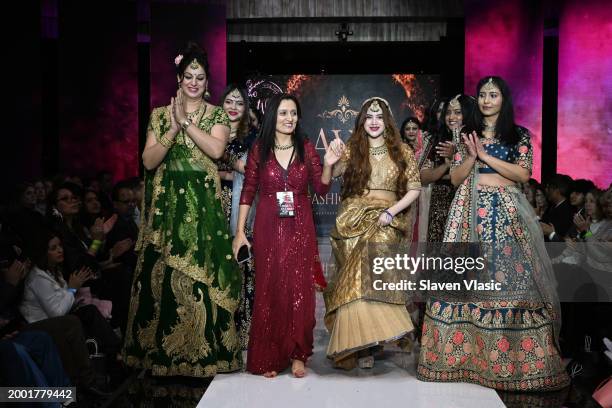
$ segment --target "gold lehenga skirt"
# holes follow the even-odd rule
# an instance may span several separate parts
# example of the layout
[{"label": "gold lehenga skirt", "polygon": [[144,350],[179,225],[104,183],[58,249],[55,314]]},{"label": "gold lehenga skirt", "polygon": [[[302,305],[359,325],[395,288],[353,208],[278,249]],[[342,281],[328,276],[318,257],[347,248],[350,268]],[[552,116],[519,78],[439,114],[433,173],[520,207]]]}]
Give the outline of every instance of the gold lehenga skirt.
[{"label": "gold lehenga skirt", "polygon": [[387,200],[360,197],[343,200],[331,238],[332,251],[334,256],[336,273],[324,295],[326,306],[325,323],[331,335],[326,355],[335,361],[336,365],[346,368],[353,368],[356,362],[357,352],[374,346],[399,340],[414,329],[406,305],[405,293],[397,292],[393,293],[374,291],[372,286],[373,274],[368,265],[368,252],[373,249],[367,244],[384,244],[375,251],[383,251],[409,245],[409,239],[411,235],[412,217],[410,211],[395,217],[391,225],[384,227],[378,226],[377,222],[381,212],[392,204]]}]

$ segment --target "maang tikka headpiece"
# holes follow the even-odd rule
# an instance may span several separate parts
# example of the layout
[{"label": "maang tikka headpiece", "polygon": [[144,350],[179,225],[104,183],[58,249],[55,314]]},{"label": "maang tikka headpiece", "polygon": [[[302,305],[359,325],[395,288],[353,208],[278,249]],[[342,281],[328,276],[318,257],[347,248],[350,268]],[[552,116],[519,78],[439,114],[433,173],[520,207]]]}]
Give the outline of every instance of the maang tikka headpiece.
[{"label": "maang tikka headpiece", "polygon": [[230,96],[233,98],[238,99],[242,98],[242,96],[238,89],[235,89],[231,91],[229,95]]},{"label": "maang tikka headpiece", "polygon": [[194,58],[190,63],[189,67],[194,70],[201,68],[201,66],[197,60],[197,59]]},{"label": "maang tikka headpiece", "polygon": [[370,105],[369,109],[373,112],[377,113],[381,111],[382,109],[379,104],[378,100],[374,100],[372,104]]},{"label": "maang tikka headpiece", "polygon": [[378,101],[382,101],[387,107],[392,118],[393,114],[389,104],[384,98],[378,97],[373,97],[367,99],[363,102],[361,106],[365,106],[368,102],[373,101],[369,108],[371,111],[377,113],[381,111],[382,109]]},{"label": "maang tikka headpiece", "polygon": [[489,77],[488,81],[481,87],[481,91],[486,91],[484,92],[495,90],[493,89],[497,89],[497,85],[493,82],[493,77]]},{"label": "maang tikka headpiece", "polygon": [[459,97],[462,95],[460,94],[459,94],[449,101],[449,107],[452,109],[460,109],[461,107],[459,100]]}]

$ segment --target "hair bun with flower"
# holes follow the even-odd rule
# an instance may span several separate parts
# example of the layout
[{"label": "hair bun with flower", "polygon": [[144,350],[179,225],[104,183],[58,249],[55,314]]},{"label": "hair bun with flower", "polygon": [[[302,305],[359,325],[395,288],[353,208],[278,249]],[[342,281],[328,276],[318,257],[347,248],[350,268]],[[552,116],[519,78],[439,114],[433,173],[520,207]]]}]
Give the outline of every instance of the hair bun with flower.
[{"label": "hair bun with flower", "polygon": [[180,54],[176,56],[174,60],[175,65],[178,66],[181,62],[183,58],[183,56],[184,55]]}]

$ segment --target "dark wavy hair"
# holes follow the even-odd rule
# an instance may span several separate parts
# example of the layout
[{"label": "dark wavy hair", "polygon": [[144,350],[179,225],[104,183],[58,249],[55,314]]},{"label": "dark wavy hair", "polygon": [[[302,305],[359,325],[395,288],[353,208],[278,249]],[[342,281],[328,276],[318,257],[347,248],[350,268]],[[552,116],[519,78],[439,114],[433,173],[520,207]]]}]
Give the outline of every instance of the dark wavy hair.
[{"label": "dark wavy hair", "polygon": [[399,130],[401,135],[403,136],[403,130],[406,124],[410,122],[416,123],[420,130],[422,126],[420,121],[415,117],[413,116],[409,116],[411,117],[408,117],[403,121],[401,126]]},{"label": "dark wavy hair", "polygon": [[298,160],[304,161],[304,147],[305,135],[302,133],[300,124],[301,114],[301,108],[298,100],[295,96],[285,93],[273,95],[266,105],[266,110],[259,135],[259,152],[261,163],[261,168],[263,168],[271,152],[272,154],[275,143],[276,128],[278,111],[280,104],[283,100],[291,100],[296,104],[298,120],[297,125],[292,135],[292,141],[294,145]]},{"label": "dark wavy hair", "polygon": [[[495,76],[488,76],[481,79],[478,83],[476,89],[476,98],[479,97],[481,89],[489,80],[500,90],[502,97],[502,104],[496,124],[496,136],[503,144],[510,145],[514,145],[518,143],[520,136],[517,130],[517,126],[515,123],[513,102],[511,92],[509,86],[501,77]],[[478,108],[477,113],[477,123],[480,124],[478,131],[479,136],[483,137],[482,132],[484,125],[484,117]]]},{"label": "dark wavy hair", "polygon": [[595,184],[590,180],[584,179],[577,179],[573,181],[573,182],[570,189],[570,193],[574,192],[581,193],[585,195],[590,191],[596,188]]},{"label": "dark wavy hair", "polygon": [[405,129],[406,124],[411,122],[416,124],[420,130],[422,127],[421,123],[416,117],[412,116],[410,116],[405,119],[402,123],[399,129],[400,135],[401,140],[405,143],[407,144],[414,150],[416,146],[417,141],[410,142],[406,137],[404,127]]},{"label": "dark wavy hair", "polygon": [[566,198],[568,198],[571,192],[571,188],[573,181],[571,177],[567,175],[563,174],[555,174],[549,179],[543,183],[546,188],[555,189],[559,190],[560,194]]},{"label": "dark wavy hair", "polygon": [[[349,160],[344,174],[341,195],[343,199],[364,194],[372,172],[370,161],[368,135],[365,129],[364,122],[365,124],[368,109],[373,102],[379,99],[374,99],[365,104],[361,109],[355,123],[355,127],[351,136],[347,143],[350,153]],[[396,126],[390,111],[385,102],[379,101],[382,108],[386,135],[385,141],[390,157],[397,167],[400,175],[397,179],[397,194],[400,198],[407,193],[407,179],[405,173],[407,166],[402,150],[402,144],[399,131]]]},{"label": "dark wavy hair", "polygon": [[438,97],[433,100],[428,109],[423,124],[422,130],[427,132],[433,135],[435,135],[439,132],[443,125],[442,115],[438,121],[437,115],[437,111],[440,104],[448,102],[448,98],[444,97]]},{"label": "dark wavy hair", "polygon": [[60,241],[60,245],[63,245],[61,234],[51,228],[43,229],[37,235],[28,245],[28,254],[31,258],[34,264],[40,269],[48,273],[59,283],[61,282],[62,274],[62,265],[57,265],[57,267],[52,270],[49,265],[48,260],[48,252],[49,244],[53,238],[58,238]]},{"label": "dark wavy hair", "polygon": [[[435,150],[435,146],[442,142],[452,141],[453,137],[451,130],[446,125],[445,119],[447,114],[450,100],[444,103],[440,119],[441,126],[437,133],[432,134],[432,142],[428,154],[428,159],[433,161],[435,165],[441,164],[443,160],[437,153]],[[473,97],[467,95],[461,94],[458,98],[461,107],[462,117],[463,117],[462,122],[463,126],[460,130],[461,133],[471,133],[471,132],[479,129],[476,120],[477,103]]]},{"label": "dark wavy hair", "polygon": [[193,41],[189,41],[185,47],[180,53],[183,57],[179,64],[176,67],[176,72],[178,77],[182,80],[184,75],[185,71],[191,62],[195,59],[204,69],[207,79],[210,79],[209,65],[208,61],[207,54],[197,43]]},{"label": "dark wavy hair", "polygon": [[237,90],[243,98],[244,102],[244,112],[242,116],[238,125],[236,136],[238,140],[242,142],[247,135],[249,131],[249,100],[247,92],[245,89],[240,87],[237,84],[233,83],[227,86],[224,91],[220,99],[219,105],[222,107],[226,98],[232,91]]},{"label": "dark wavy hair", "polygon": [[[471,96],[462,94],[458,98],[461,107],[462,117],[462,124],[461,133],[470,133],[479,129],[476,115],[478,110],[477,101]],[[448,100],[444,105],[441,116],[441,121],[443,125],[439,133],[440,141],[448,141],[452,140],[452,133],[446,125],[445,119],[448,112],[449,102]]]}]

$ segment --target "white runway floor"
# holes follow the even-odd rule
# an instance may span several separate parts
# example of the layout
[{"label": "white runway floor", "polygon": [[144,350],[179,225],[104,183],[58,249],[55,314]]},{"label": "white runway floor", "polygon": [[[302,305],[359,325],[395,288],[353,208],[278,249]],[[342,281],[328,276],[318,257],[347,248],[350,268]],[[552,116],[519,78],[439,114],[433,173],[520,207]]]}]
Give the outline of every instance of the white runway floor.
[{"label": "white runway floor", "polygon": [[325,356],[328,336],[322,324],[323,302],[318,294],[317,323],[314,353],[308,364],[308,375],[302,379],[295,379],[288,370],[272,380],[242,372],[216,376],[199,402],[198,407],[207,407],[242,408],[246,407],[337,408],[419,407],[436,408],[484,408],[505,407],[494,390],[475,385],[459,383],[428,383],[417,380],[415,376],[415,353],[409,354],[396,350],[386,352],[383,360],[377,360],[374,369],[345,371],[333,369]]},{"label": "white runway floor", "polygon": [[[370,370],[356,369],[349,371],[333,369],[325,354],[328,339],[328,335],[323,323],[324,304],[321,294],[317,294],[317,325],[315,329],[315,340],[314,353],[307,365],[307,377],[300,379],[293,378],[288,369],[273,380],[243,372],[216,376],[198,404],[199,408],[233,407],[268,408],[282,407],[301,408],[384,408],[388,407],[433,408],[501,408],[505,407],[495,391],[478,385],[459,383],[429,383],[416,380],[416,354],[393,349],[385,352],[383,359],[377,359],[374,368]],[[327,259],[328,248],[322,247],[321,258]]]}]

